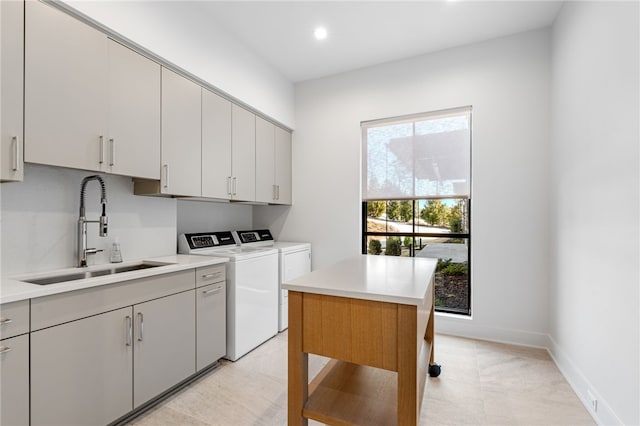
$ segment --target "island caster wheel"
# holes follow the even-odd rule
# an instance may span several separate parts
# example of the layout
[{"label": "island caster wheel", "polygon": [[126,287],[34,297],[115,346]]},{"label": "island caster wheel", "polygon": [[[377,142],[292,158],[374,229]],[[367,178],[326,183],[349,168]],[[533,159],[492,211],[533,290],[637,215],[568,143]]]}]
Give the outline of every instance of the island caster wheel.
[{"label": "island caster wheel", "polygon": [[430,364],[428,368],[428,373],[430,377],[437,377],[440,375],[441,371],[441,366],[437,364]]}]

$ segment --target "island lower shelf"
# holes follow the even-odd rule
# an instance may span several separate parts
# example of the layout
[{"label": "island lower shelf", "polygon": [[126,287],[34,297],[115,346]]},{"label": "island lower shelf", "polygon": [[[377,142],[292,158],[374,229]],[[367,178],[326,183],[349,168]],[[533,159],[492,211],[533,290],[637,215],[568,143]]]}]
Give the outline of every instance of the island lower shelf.
[{"label": "island lower shelf", "polygon": [[[309,385],[309,395],[303,409],[303,416],[327,424],[347,424],[351,425],[362,424],[374,426],[384,426],[397,425],[398,421],[397,417],[398,407],[397,401],[398,389],[397,383],[398,378],[395,372],[378,368],[351,363],[334,359],[330,361],[312,381]],[[430,345],[425,340],[421,347],[418,365],[419,395],[423,395],[426,383]]]}]

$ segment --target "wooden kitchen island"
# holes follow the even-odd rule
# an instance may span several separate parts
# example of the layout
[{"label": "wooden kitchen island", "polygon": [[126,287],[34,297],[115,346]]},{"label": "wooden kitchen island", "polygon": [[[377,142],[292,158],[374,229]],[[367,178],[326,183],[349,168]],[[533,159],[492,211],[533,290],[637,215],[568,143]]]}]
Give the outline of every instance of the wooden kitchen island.
[{"label": "wooden kitchen island", "polygon": [[[439,373],[439,366],[434,365],[434,285],[435,259],[359,255],[282,284],[289,292],[288,371],[288,425],[307,425],[307,418],[333,425],[417,425],[428,371],[436,377]],[[308,369],[308,353],[333,358],[309,384]]]}]

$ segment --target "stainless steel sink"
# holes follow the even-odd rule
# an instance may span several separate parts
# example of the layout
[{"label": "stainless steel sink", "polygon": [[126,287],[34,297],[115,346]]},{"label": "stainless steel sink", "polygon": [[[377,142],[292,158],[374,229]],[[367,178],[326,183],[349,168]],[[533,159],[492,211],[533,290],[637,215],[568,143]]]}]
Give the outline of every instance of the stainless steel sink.
[{"label": "stainless steel sink", "polygon": [[59,275],[30,279],[25,279],[21,281],[39,285],[46,285],[78,280],[91,278],[100,276],[116,274],[152,268],[162,266],[169,265],[169,263],[141,263],[137,264],[90,271],[81,271],[63,275]]}]

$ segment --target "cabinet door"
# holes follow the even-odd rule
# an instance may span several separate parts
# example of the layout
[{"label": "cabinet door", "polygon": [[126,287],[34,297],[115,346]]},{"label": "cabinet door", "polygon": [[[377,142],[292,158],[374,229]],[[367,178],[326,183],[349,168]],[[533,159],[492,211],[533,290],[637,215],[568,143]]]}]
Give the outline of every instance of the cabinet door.
[{"label": "cabinet door", "polygon": [[106,142],[107,56],[107,36],[47,4],[36,1],[26,1],[25,58],[25,161],[29,162],[98,171],[102,169],[104,158],[103,146]]},{"label": "cabinet door", "polygon": [[20,336],[2,340],[0,344],[0,404],[1,408],[0,413],[0,424],[5,425],[20,426],[29,424],[29,335],[25,334]]},{"label": "cabinet door", "polygon": [[205,89],[202,89],[202,196],[212,198],[227,199],[231,197],[231,122],[231,102]]},{"label": "cabinet door", "polygon": [[292,204],[292,144],[291,133],[281,128],[276,126],[275,131],[275,173],[276,195],[276,203],[289,205]]},{"label": "cabinet door", "polygon": [[115,174],[159,180],[160,176],[160,94],[161,87],[160,78],[160,65],[112,40],[108,40],[109,79],[108,84],[109,97],[108,122],[108,139],[105,143],[106,170]]},{"label": "cabinet door", "polygon": [[162,165],[161,186],[162,193],[167,194],[187,196],[201,196],[201,87],[189,80],[167,69],[162,68],[162,133],[161,156]]},{"label": "cabinet door", "polygon": [[196,343],[196,352],[197,370],[200,370],[223,357],[226,353],[226,283],[223,281],[218,283],[196,289],[197,336]]},{"label": "cabinet door", "polygon": [[0,142],[0,181],[19,181],[23,179],[23,64],[24,38],[24,10],[22,2],[14,1],[0,1],[0,60],[1,72],[0,91],[1,95]]},{"label": "cabinet door", "polygon": [[255,155],[256,159],[256,201],[272,203],[276,201],[275,170],[275,126],[271,123],[259,117],[256,117]]},{"label": "cabinet door", "polygon": [[131,329],[132,309],[128,307],[30,333],[31,335],[31,425],[105,425],[132,410],[132,382],[133,366]]},{"label": "cabinet door", "polygon": [[191,375],[195,373],[195,290],[191,290],[140,304],[134,306],[134,317],[135,321],[134,336],[134,409]]},{"label": "cabinet door", "polygon": [[255,190],[255,114],[254,114],[234,104],[232,107],[232,173],[233,177],[232,181],[232,199],[244,201],[254,201],[256,193]]}]

